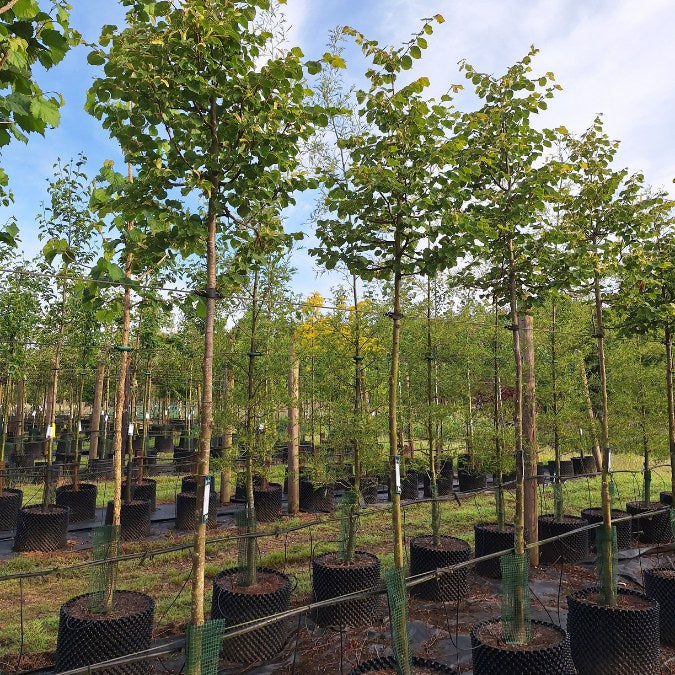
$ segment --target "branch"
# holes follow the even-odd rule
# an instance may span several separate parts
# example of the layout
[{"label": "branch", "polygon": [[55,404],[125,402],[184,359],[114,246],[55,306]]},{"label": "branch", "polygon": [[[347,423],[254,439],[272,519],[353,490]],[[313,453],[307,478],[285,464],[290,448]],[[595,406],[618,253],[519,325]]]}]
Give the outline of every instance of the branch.
[{"label": "branch", "polygon": [[18,1],[19,0],[9,0],[4,6],[0,7],[0,15],[10,10]]}]

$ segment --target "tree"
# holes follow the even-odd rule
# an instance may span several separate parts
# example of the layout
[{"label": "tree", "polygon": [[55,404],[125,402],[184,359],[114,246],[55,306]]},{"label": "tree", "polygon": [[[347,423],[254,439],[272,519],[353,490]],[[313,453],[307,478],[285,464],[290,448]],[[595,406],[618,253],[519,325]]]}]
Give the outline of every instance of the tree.
[{"label": "tree", "polygon": [[[126,159],[140,169],[126,196],[135,204],[148,204],[168,216],[165,228],[155,234],[154,247],[182,252],[186,256],[198,253],[206,256],[206,288],[195,290],[202,298],[205,318],[201,392],[197,503],[203,505],[213,421],[213,340],[217,291],[217,239],[235,250],[238,235],[246,235],[255,203],[282,208],[292,202],[292,192],[309,184],[298,168],[298,145],[312,133],[314,124],[324,121],[316,108],[304,106],[306,93],[301,51],[297,48],[267,59],[265,49],[273,35],[254,26],[257,9],[270,6],[267,0],[237,1],[215,4],[206,0],[190,0],[178,6],[165,2],[144,3],[128,1],[127,28],[117,35],[113,26],[103,28],[100,48],[90,54],[90,63],[105,63],[105,77],[95,81],[88,97],[88,108],[120,143]],[[204,621],[204,569],[206,522],[202,517],[194,541],[192,623],[200,626]],[[200,205],[197,213],[186,206],[194,201]],[[321,65],[310,61],[306,66],[316,71]]]},{"label": "tree", "polygon": [[[430,82],[423,76],[403,85],[400,81],[427,45],[424,35],[432,32],[432,22],[443,22],[441,15],[425,21],[422,30],[399,48],[383,48],[347,26],[343,31],[352,36],[372,65],[366,72],[369,88],[355,93],[364,127],[337,142],[350,156],[350,166],[338,172],[328,167],[322,170],[322,179],[326,188],[324,203],[326,215],[317,221],[317,235],[322,245],[311,252],[330,270],[342,262],[351,273],[363,279],[390,280],[393,284],[392,310],[386,314],[392,321],[388,394],[390,472],[395,567],[402,571],[404,566],[400,497],[397,402],[402,311],[401,296],[403,277],[416,274],[429,274],[453,264],[455,239],[453,230],[454,206],[448,186],[448,166],[452,164],[459,145],[445,134],[453,125],[454,115],[449,108],[450,97],[445,95],[439,103],[426,101],[422,94]],[[445,219],[446,235],[442,248],[439,242],[441,219]]]},{"label": "tree", "polygon": [[602,473],[601,492],[603,515],[602,545],[599,549],[601,600],[606,605],[616,605],[616,589],[613,580],[612,526],[609,463],[609,408],[605,346],[605,314],[606,284],[616,272],[620,254],[628,242],[638,237],[643,225],[643,216],[651,201],[642,196],[642,175],[636,174],[630,175],[626,169],[614,170],[612,163],[618,148],[618,143],[609,139],[604,132],[601,119],[596,117],[591,127],[578,138],[568,137],[571,187],[567,193],[562,195],[563,219],[558,235],[565,249],[559,260],[561,276],[574,288],[591,295],[592,301],[600,386],[600,439],[602,447]]},{"label": "tree", "polygon": [[[516,556],[523,556],[525,549],[525,497],[524,476],[526,459],[531,467],[533,447],[527,444],[528,458],[523,453],[523,358],[519,320],[539,298],[547,280],[545,269],[539,263],[536,244],[546,203],[553,198],[555,173],[552,164],[544,159],[546,148],[551,146],[554,136],[553,131],[536,129],[531,125],[534,115],[547,107],[547,102],[561,86],[556,84],[552,73],[533,78],[531,62],[538,50],[532,48],[529,53],[500,76],[481,73],[465,61],[460,65],[482,102],[480,109],[466,114],[461,121],[459,133],[465,137],[467,145],[459,171],[467,191],[467,213],[476,225],[473,254],[475,263],[483,261],[488,264],[488,270],[481,270],[480,283],[497,304],[506,303],[509,307],[515,372],[514,395],[514,449],[517,461],[516,506],[514,541]],[[515,642],[526,642],[523,599],[515,597]],[[533,515],[528,521],[531,537],[536,540],[536,492],[530,510]]]},{"label": "tree", "polygon": [[[57,127],[60,116],[59,108],[65,103],[61,94],[51,95],[43,91],[35,79],[34,68],[39,66],[47,70],[59,63],[64,57],[68,50],[80,42],[80,35],[70,27],[70,5],[62,0],[50,0],[44,3],[37,0],[3,0],[0,6],[0,148],[9,144],[13,139],[27,143],[29,133],[43,134],[48,127]],[[6,190],[8,178],[4,170],[0,167],[0,203],[7,207],[12,195]]]}]

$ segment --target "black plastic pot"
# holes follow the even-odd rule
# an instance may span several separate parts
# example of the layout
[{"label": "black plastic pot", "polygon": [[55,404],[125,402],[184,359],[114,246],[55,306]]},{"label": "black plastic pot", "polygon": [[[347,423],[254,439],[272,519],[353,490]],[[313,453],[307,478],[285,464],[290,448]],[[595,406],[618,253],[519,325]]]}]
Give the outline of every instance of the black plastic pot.
[{"label": "black plastic pot", "polygon": [[571,459],[573,466],[574,475],[593,475],[597,473],[596,463],[594,457],[592,456],[576,457],[572,457]]},{"label": "black plastic pot", "polygon": [[[272,569],[260,568],[257,573],[266,575],[268,579],[278,579],[277,587],[267,592],[251,592],[245,587],[238,585],[238,569],[229,569],[214,576],[211,615],[211,619],[224,619],[226,628],[271,615],[287,610],[290,605],[291,583],[286,575]],[[282,649],[286,639],[285,622],[275,622],[245,634],[224,640],[221,654],[226,660],[241,663],[267,660],[274,656]]]},{"label": "black plastic pot", "polygon": [[[554,563],[560,561],[569,563],[578,562],[585,559],[589,556],[589,540],[588,531],[584,530],[539,547],[541,563]],[[563,516],[562,522],[556,523],[552,514],[546,514],[538,517],[539,541],[571,532],[588,524],[584,518],[573,516]]]},{"label": "black plastic pot", "polygon": [[[514,526],[511,524],[505,524],[503,533],[499,531],[496,523],[481,522],[474,525],[475,543],[475,550],[474,557],[479,558],[486,555],[513,548],[514,544]],[[497,579],[501,578],[501,572],[499,558],[492,559],[478,562],[474,567],[475,571],[483,576]]]},{"label": "black plastic pot", "polygon": [[[391,656],[371,659],[356,666],[348,675],[358,675],[362,673],[374,672],[379,673],[399,673],[395,657]],[[458,671],[453,667],[442,664],[435,661],[419,657],[412,656],[413,668],[413,672],[417,672],[417,668],[427,672],[434,672],[449,675],[457,675]]]},{"label": "black plastic pot", "polygon": [[[312,560],[312,577],[313,599],[316,602],[367,589],[378,585],[380,581],[380,563],[377,557],[367,552],[356,551],[353,564],[342,564],[335,553],[325,553]],[[351,625],[349,626],[370,625],[378,608],[378,597],[374,596],[364,599],[345,602],[315,610],[312,615],[315,622],[322,626],[334,625],[339,626]]]},{"label": "black plastic pot", "polygon": [[[144,478],[142,483],[132,483],[132,500],[148,500],[151,504],[151,510],[153,511],[157,510],[156,503],[156,481],[152,479]],[[124,500],[126,493],[126,482],[122,482],[122,499]]]},{"label": "black plastic pot", "polygon": [[15,489],[5,489],[0,495],[0,531],[15,530],[18,513],[21,507],[23,494],[21,490]]},{"label": "black plastic pot", "polygon": [[537,466],[538,484],[543,485],[547,483],[550,479],[550,474],[548,464],[544,463],[538,463]]},{"label": "black plastic pot", "polygon": [[197,488],[197,477],[192,475],[184,476],[181,481],[181,492],[196,492]]},{"label": "black plastic pot", "polygon": [[449,457],[441,461],[439,473],[442,477],[448,478],[452,480],[454,478],[453,463],[453,457]]},{"label": "black plastic pot", "polygon": [[48,506],[46,510],[41,505],[37,506],[28,506],[19,510],[16,525],[16,529],[13,550],[19,552],[35,551],[48,552],[64,548],[66,544],[69,519],[69,509],[55,506]]},{"label": "black plastic pot", "polygon": [[[148,649],[151,645],[155,603],[151,597],[142,593],[130,591],[114,591],[113,614],[93,614],[88,611],[88,594],[82,595],[73,598],[61,606],[59,617],[59,623],[56,652],[55,673],[83,667]],[[141,661],[96,671],[97,673],[135,675],[144,675],[150,671],[150,664],[146,661]]]},{"label": "black plastic pot", "polygon": [[642,607],[607,606],[598,604],[595,599],[597,588],[587,588],[567,596],[568,610],[567,627],[574,664],[581,675],[660,675],[659,652],[659,604],[644,594],[624,589],[618,590],[619,596],[634,596],[640,599]]},{"label": "black plastic pot", "polygon": [[257,522],[272,522],[278,520],[281,516],[283,492],[281,484],[273,483],[269,483],[267,489],[264,489],[260,486],[253,490],[254,498],[255,514]]},{"label": "black plastic pot", "polygon": [[[452,479],[438,474],[436,481],[438,493],[438,496],[446,496],[452,493]],[[432,497],[431,490],[431,480],[429,474],[425,472],[423,475],[423,494],[426,499]]]},{"label": "black plastic pot", "polygon": [[[175,527],[179,530],[195,530],[198,521],[196,511],[197,505],[195,492],[181,492],[176,495],[176,508]],[[214,490],[209,493],[209,507],[207,527],[213,529],[217,528],[217,515],[219,502],[218,495]]]},{"label": "black plastic pot", "polygon": [[304,511],[309,511],[332,512],[334,509],[334,490],[332,485],[315,487],[311,482],[301,479],[300,482],[300,509]]},{"label": "black plastic pot", "polygon": [[673,502],[673,498],[672,493],[671,491],[662,491],[660,494],[660,502],[665,505],[670,506],[672,506]]},{"label": "black plastic pot", "polygon": [[379,499],[378,490],[378,479],[374,476],[361,476],[360,489],[361,497],[366,504],[372,504],[377,503]]},{"label": "black plastic pot", "polygon": [[68,508],[70,509],[69,518],[69,522],[81,522],[94,520],[96,516],[97,485],[89,483],[79,483],[79,490],[75,490],[72,485],[64,485],[57,487],[55,495],[55,502],[57,506]]},{"label": "black plastic pot", "polygon": [[[634,544],[631,521],[627,520],[625,521],[613,523],[616,527],[617,533],[617,545],[618,549],[627,549],[632,548]],[[602,508],[589,508],[581,511],[581,516],[585,519],[588,524],[598,523],[603,521]],[[613,520],[628,516],[627,512],[617,509],[612,509],[611,514]],[[595,546],[595,530],[589,533],[589,545],[592,550]]]},{"label": "black plastic pot", "polygon": [[659,603],[660,635],[661,643],[675,647],[675,569],[671,567],[644,569],[645,594]]},{"label": "black plastic pot", "polygon": [[[471,556],[471,547],[465,540],[447,536],[441,537],[441,546],[434,548],[432,536],[418,536],[410,541],[410,575],[413,576],[470,560]],[[466,596],[468,589],[468,568],[463,568],[455,572],[442,574],[437,578],[411,587],[410,594],[428,600],[447,602],[455,601]]]},{"label": "black plastic pot", "polygon": [[459,488],[459,492],[470,492],[485,489],[487,485],[487,478],[486,474],[479,473],[465,470],[460,466],[457,471]]},{"label": "black plastic pot", "polygon": [[[574,471],[573,462],[570,460],[560,460],[560,478],[574,477]],[[556,465],[555,460],[551,460],[548,462],[549,468],[549,472],[551,477],[555,477]]]},{"label": "black plastic pot", "polygon": [[[671,543],[673,536],[668,510],[649,516],[645,516],[638,519],[634,522],[633,527],[634,531],[639,533],[639,539],[644,543],[652,544],[665,543]],[[664,509],[664,505],[660,503],[627,502],[626,509],[630,515],[634,516]]]},{"label": "black plastic pot", "polygon": [[401,481],[401,500],[417,500],[419,497],[419,474],[415,471],[408,471]]},{"label": "black plastic pot", "polygon": [[166,436],[160,436],[156,437],[155,442],[155,449],[158,453],[163,452],[172,452],[174,447],[173,442],[173,437],[170,435]]},{"label": "black plastic pot", "polygon": [[[127,503],[123,500],[121,505],[120,522],[120,535],[122,540],[127,541],[132,541],[142,539],[150,535],[151,521],[151,502],[148,500],[133,500]],[[109,501],[107,506],[105,522],[108,525],[112,524],[113,502]]]},{"label": "black plastic pot", "polygon": [[569,643],[565,631],[556,625],[532,620],[532,632],[536,631],[538,627],[545,627],[556,634],[558,641],[553,644],[544,646],[522,645],[510,645],[501,641],[497,644],[488,644],[481,639],[481,632],[492,625],[498,623],[501,619],[493,619],[473,625],[471,632],[471,640],[473,652],[473,674],[481,675],[573,675],[575,671],[571,661]]}]

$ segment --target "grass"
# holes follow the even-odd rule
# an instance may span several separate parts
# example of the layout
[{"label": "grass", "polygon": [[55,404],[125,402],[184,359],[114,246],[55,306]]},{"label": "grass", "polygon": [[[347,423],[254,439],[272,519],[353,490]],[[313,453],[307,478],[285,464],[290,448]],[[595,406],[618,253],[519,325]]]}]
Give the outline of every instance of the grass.
[{"label": "grass", "polygon": [[[89,591],[89,570],[85,568],[24,580],[21,588],[17,580],[0,582],[0,669],[13,670],[21,647],[20,608],[22,594],[24,623],[23,654],[30,660],[55,649],[59,606],[70,598]],[[190,617],[190,580],[191,558],[189,550],[152,556],[152,552],[167,546],[192,543],[192,536],[169,533],[162,537],[141,543],[122,544],[123,553],[148,552],[144,560],[119,563],[118,588],[141,591],[150,594],[156,601],[155,636],[166,636],[183,630]],[[277,523],[258,527],[272,535],[258,540],[262,565],[282,570],[298,579],[293,597],[294,605],[309,602],[311,591],[310,570],[312,549],[315,554],[336,549],[339,530],[339,522],[320,522],[328,517],[303,514],[298,517],[284,518]],[[483,520],[492,521],[496,518],[492,494],[482,494],[457,500],[451,499],[442,505],[442,533],[462,538],[473,544],[473,523]],[[390,540],[391,521],[388,508],[370,509],[362,515],[357,547],[380,555],[383,569],[393,565]],[[90,559],[90,552],[65,551],[52,554],[24,554],[0,563],[0,575],[68,565]],[[616,505],[622,509],[625,502],[641,498],[642,483],[640,473],[641,457],[621,455],[614,458]],[[568,481],[564,485],[565,513],[577,515],[581,509],[600,504],[598,477]],[[207,545],[206,607],[210,608],[211,578],[221,570],[236,564],[238,549],[236,540]],[[406,539],[430,532],[430,503],[414,503],[405,507],[404,527]],[[180,476],[158,476],[158,501],[171,500],[180,488]],[[670,489],[670,471],[663,467],[653,472],[652,497],[657,502],[660,490]],[[552,490],[549,486],[540,490],[540,514],[553,512]],[[506,492],[507,517],[513,519],[514,493]],[[110,483],[100,483],[99,502],[103,503],[111,489]],[[235,535],[234,528],[219,530],[216,536]],[[303,524],[308,527],[292,532],[283,531]]]}]

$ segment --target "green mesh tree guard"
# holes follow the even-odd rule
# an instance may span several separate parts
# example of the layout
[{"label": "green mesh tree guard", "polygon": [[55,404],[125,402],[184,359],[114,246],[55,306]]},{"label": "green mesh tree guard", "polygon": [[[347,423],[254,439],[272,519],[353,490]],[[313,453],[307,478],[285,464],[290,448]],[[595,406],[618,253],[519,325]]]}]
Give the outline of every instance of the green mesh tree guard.
[{"label": "green mesh tree guard", "polygon": [[[92,565],[90,569],[89,608],[93,613],[104,613],[107,609],[105,599],[107,590],[113,590],[116,563]],[[92,533],[93,561],[104,561],[118,556],[119,552],[120,530],[119,526],[106,525],[93,528]]]},{"label": "green mesh tree guard", "polygon": [[[596,566],[596,573],[602,601],[608,604],[611,603],[611,599],[616,597],[618,585],[618,560],[617,529],[614,524],[609,532],[602,524],[600,527],[596,528],[596,549],[597,553]],[[605,568],[608,562],[604,551],[606,551],[608,543],[611,545],[611,557],[609,561],[611,565],[611,575],[605,574]]]},{"label": "green mesh tree guard", "polygon": [[522,554],[511,553],[500,557],[500,565],[502,577],[501,618],[505,642],[509,644],[528,644],[531,637],[531,608],[529,594],[529,556],[526,552]]},{"label": "green mesh tree guard", "polygon": [[340,521],[340,527],[338,543],[338,551],[340,560],[347,562],[353,559],[355,548],[355,540],[359,525],[358,506],[358,496],[355,490],[346,490],[340,503],[338,516]]},{"label": "green mesh tree guard", "polygon": [[557,478],[553,484],[554,515],[554,519],[556,523],[562,522],[564,505],[563,494],[563,487],[561,482]]},{"label": "green mesh tree guard", "polygon": [[394,567],[387,570],[384,574],[387,592],[390,618],[392,645],[397,664],[397,669],[400,675],[410,675],[412,671],[412,654],[410,648],[410,638],[408,628],[408,594],[405,582],[405,570]]},{"label": "green mesh tree guard", "polygon": [[[237,567],[240,573],[246,571],[249,567],[249,559],[252,555],[255,559],[252,566],[257,567],[259,563],[257,541],[254,537],[243,537],[238,540],[238,562]],[[246,508],[235,513],[235,522],[238,535],[251,534],[256,532],[256,521],[255,508]]]},{"label": "green mesh tree guard", "polygon": [[615,508],[616,494],[617,493],[616,486],[613,475],[610,473],[609,491],[610,497],[610,504],[612,509]]},{"label": "green mesh tree guard", "polygon": [[203,675],[217,675],[219,671],[219,662],[223,639],[225,619],[217,619],[206,622],[201,626],[188,625],[186,635],[185,659],[186,671],[188,675],[196,673]]}]

